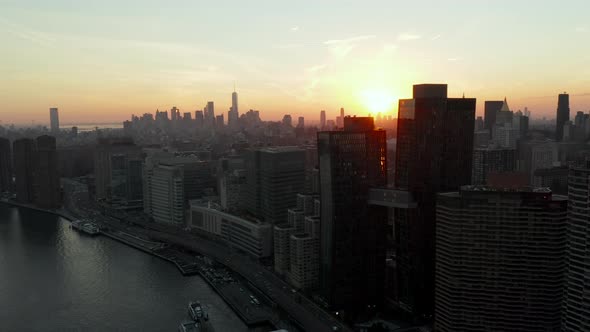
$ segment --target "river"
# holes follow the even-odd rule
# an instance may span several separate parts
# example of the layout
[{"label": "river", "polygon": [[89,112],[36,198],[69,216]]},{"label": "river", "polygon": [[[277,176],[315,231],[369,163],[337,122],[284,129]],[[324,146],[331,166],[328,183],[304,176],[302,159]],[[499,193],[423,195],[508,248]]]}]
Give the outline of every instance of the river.
[{"label": "river", "polygon": [[176,331],[180,322],[187,318],[187,305],[190,300],[200,300],[208,311],[211,323],[217,332],[232,331],[247,331],[246,326],[214,291],[199,277],[183,277],[174,265],[105,237],[88,237],[70,229],[67,221],[51,214],[20,208],[14,208],[0,203],[0,331]]}]

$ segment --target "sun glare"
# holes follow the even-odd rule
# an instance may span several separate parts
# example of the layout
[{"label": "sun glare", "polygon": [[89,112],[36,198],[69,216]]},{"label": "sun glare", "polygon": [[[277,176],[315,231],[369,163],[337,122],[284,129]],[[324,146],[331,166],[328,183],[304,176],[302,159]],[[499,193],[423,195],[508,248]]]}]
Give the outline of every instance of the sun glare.
[{"label": "sun glare", "polygon": [[365,107],[370,114],[375,115],[379,113],[383,115],[393,113],[394,107],[396,101],[396,97],[389,91],[385,89],[366,89],[361,91],[360,96],[360,101]]}]

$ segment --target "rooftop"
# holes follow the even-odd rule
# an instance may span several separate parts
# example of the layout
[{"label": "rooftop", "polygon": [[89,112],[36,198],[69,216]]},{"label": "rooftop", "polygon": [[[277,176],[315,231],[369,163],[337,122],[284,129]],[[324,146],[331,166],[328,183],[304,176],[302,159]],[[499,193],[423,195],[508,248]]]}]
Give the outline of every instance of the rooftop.
[{"label": "rooftop", "polygon": [[304,151],[304,150],[297,146],[275,146],[271,147],[267,147],[261,148],[258,150],[261,151],[269,153],[278,153],[289,152],[300,151]]},{"label": "rooftop", "polygon": [[481,185],[466,185],[461,187],[461,191],[487,192],[511,192],[518,193],[516,192],[533,193],[551,193],[551,189],[547,187],[534,187],[530,186],[508,187],[501,187]]}]

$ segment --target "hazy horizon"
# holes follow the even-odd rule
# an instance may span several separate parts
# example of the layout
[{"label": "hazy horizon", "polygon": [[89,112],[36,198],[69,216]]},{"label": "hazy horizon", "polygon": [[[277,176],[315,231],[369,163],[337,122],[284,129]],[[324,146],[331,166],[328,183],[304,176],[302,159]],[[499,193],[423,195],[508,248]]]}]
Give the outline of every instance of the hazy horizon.
[{"label": "hazy horizon", "polygon": [[450,97],[477,97],[477,113],[482,116],[484,100],[500,100],[506,97],[512,110],[529,108],[534,118],[555,117],[558,93],[570,93],[571,113],[590,111],[590,27],[587,22],[585,1],[554,3],[491,1],[480,2],[452,1],[443,4],[432,1],[399,4],[389,1],[346,3],[332,1],[288,4],[265,1],[256,5],[226,1],[203,4],[186,1],[175,2],[173,7],[160,7],[156,1],[129,1],[122,3],[109,0],[91,4],[59,0],[48,3],[41,1],[7,1],[0,5],[0,36],[4,49],[0,70],[7,84],[0,91],[3,102],[2,124],[49,123],[49,107],[59,107],[61,121],[65,123],[118,122],[137,115],[178,107],[183,113],[199,110],[210,100],[215,101],[215,114],[225,114],[230,106],[234,82],[239,96],[239,113],[252,109],[260,110],[262,120],[280,120],[284,114],[303,116],[310,122],[319,119],[319,110],[326,109],[328,118],[334,118],[341,106],[350,114],[364,115],[378,112],[396,116],[398,98],[411,98],[412,85],[422,83],[447,83]]}]

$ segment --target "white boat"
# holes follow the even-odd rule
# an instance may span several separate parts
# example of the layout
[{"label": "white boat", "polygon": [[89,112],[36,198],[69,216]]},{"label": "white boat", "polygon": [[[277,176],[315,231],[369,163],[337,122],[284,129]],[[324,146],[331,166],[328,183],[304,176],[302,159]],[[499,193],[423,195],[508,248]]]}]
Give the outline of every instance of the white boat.
[{"label": "white boat", "polygon": [[71,228],[89,235],[96,235],[100,233],[100,230],[98,226],[94,223],[87,220],[76,220],[71,223]]},{"label": "white boat", "polygon": [[96,224],[92,223],[86,223],[82,225],[82,231],[87,234],[92,235],[96,235],[100,233],[100,229],[99,228]]}]

